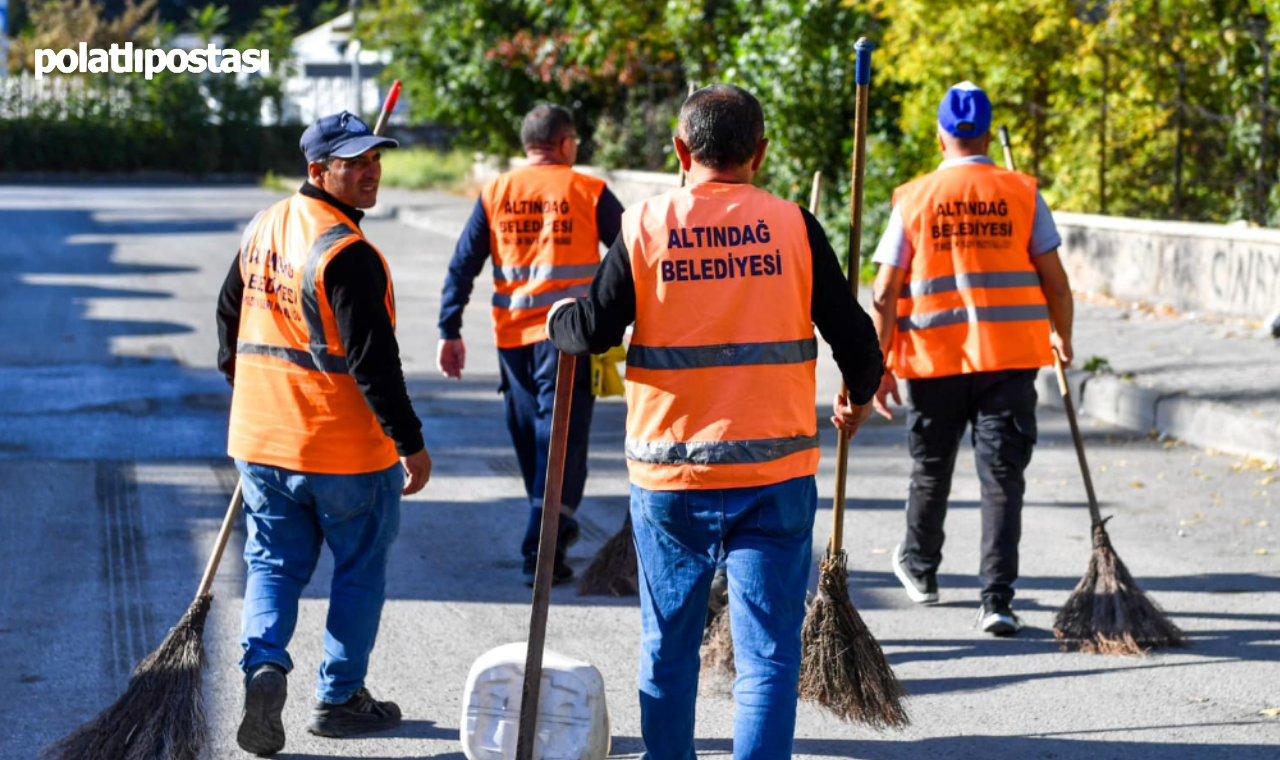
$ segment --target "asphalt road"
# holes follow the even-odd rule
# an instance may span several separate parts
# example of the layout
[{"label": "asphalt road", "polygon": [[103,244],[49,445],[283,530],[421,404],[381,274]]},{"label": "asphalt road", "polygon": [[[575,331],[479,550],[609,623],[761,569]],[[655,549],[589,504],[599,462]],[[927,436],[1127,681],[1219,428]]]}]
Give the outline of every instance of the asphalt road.
[{"label": "asphalt road", "polygon": [[[215,369],[214,300],[247,219],[277,196],[254,188],[0,187],[0,444],[0,706],[0,758],[24,758],[88,718],[121,693],[133,664],[156,645],[190,601],[236,477],[224,454],[229,389]],[[900,537],[909,462],[901,422],[871,424],[854,442],[846,539],[854,600],[911,693],[912,728],[888,734],[839,723],[809,705],[801,708],[795,748],[798,758],[1276,758],[1280,752],[1280,719],[1263,711],[1280,706],[1280,470],[1085,422],[1094,475],[1115,545],[1140,581],[1190,635],[1189,650],[1112,659],[1059,651],[1047,629],[1088,560],[1088,517],[1064,418],[1041,410],[1041,442],[1030,470],[1017,607],[1031,627],[1013,640],[993,640],[973,628],[977,594],[978,487],[969,453],[962,454],[953,497],[940,606],[912,607],[888,570],[888,552]],[[530,593],[520,582],[517,546],[525,519],[522,489],[502,420],[484,282],[467,317],[468,367],[463,382],[447,382],[433,373],[438,295],[452,240],[470,204],[447,196],[419,196],[415,203],[440,220],[440,234],[374,218],[364,228],[389,259],[396,280],[402,348],[413,394],[436,466],[430,486],[407,502],[369,684],[377,696],[399,701],[407,722],[389,736],[341,742],[316,739],[303,732],[320,651],[329,569],[326,558],[306,594],[294,646],[285,758],[462,758],[458,738],[463,685],[472,660],[495,645],[524,639]],[[596,664],[604,674],[618,757],[642,754],[635,683],[638,613],[635,599],[582,599],[557,588],[550,618],[549,647]],[[241,690],[237,640],[243,573],[237,532],[215,586],[216,599],[205,636],[213,758],[245,757],[233,744]],[[628,491],[621,448],[624,408],[614,400],[597,406],[582,542],[570,554],[579,571],[622,520]],[[732,702],[724,682],[705,683],[698,708],[700,757],[731,757]],[[817,546],[827,539],[835,436],[825,433]],[[819,412],[835,391],[837,377],[825,355],[820,366]]]}]

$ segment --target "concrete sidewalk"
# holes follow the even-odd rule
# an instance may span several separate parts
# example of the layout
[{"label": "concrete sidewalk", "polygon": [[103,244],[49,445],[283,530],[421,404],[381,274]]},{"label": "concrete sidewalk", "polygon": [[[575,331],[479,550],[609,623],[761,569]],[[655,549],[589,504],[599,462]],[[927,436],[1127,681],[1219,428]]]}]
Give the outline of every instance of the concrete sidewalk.
[{"label": "concrete sidewalk", "polygon": [[[1076,407],[1090,417],[1139,432],[1155,432],[1199,446],[1273,461],[1280,460],[1280,343],[1257,328],[1078,301],[1074,331],[1075,369],[1068,370]],[[1040,403],[1057,408],[1063,406],[1052,367],[1040,373]],[[1098,367],[1085,368],[1095,356]]]},{"label": "concrete sidewalk", "polygon": [[[1068,372],[1078,411],[1095,419],[1142,433],[1154,432],[1199,446],[1274,461],[1280,460],[1280,343],[1256,329],[1183,316],[1173,316],[1077,300],[1074,344],[1077,360]],[[387,189],[377,212],[407,225],[451,237],[459,236],[475,200],[440,193]],[[1041,405],[1063,408],[1053,367],[1043,369],[1039,383]],[[1083,369],[1096,356],[1100,368]],[[862,300],[866,308],[870,294],[863,287]]]}]

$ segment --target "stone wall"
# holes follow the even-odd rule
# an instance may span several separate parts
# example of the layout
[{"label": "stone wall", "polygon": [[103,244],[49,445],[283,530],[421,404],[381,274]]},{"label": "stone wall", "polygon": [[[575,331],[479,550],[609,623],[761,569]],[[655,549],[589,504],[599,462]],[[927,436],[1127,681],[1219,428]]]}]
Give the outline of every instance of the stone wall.
[{"label": "stone wall", "polygon": [[1124,300],[1167,304],[1182,312],[1200,312],[1259,319],[1280,310],[1280,230],[1178,222],[1165,222],[1056,212],[1055,218],[1064,241],[1062,254],[1073,288],[1098,292]]},{"label": "stone wall", "polygon": [[[1181,312],[1202,312],[1262,320],[1280,309],[1280,230],[1193,223],[1152,221],[1070,213],[1054,214],[1064,241],[1062,255],[1074,288],[1102,293],[1119,299],[1169,305]],[[680,185],[677,174],[621,170],[613,171],[579,165],[579,171],[604,178],[625,207]],[[502,170],[497,162],[488,159],[476,161],[475,179],[482,182],[495,176]],[[513,159],[512,167],[524,164],[523,159]]]}]

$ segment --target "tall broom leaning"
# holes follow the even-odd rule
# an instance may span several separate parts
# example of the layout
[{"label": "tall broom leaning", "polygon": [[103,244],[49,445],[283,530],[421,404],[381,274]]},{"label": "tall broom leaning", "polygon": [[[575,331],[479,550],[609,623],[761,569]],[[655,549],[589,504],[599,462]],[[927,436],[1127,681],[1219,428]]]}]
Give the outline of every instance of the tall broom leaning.
[{"label": "tall broom leaning", "polygon": [[[228,541],[243,503],[241,486],[238,482],[226,511],[214,546],[193,601],[176,626],[169,631],[159,647],[138,663],[124,694],[95,717],[44,749],[41,756],[47,760],[198,760],[207,740],[207,727],[203,696],[203,670],[205,659],[202,638],[206,619],[213,599],[211,587]],[[389,91],[374,129],[375,134],[381,135],[398,98],[402,83],[397,80]]]},{"label": "tall broom leaning", "polygon": [[[729,610],[726,604],[709,623],[700,651],[701,671],[709,673],[720,672],[732,676],[736,671]],[[818,215],[822,184],[822,174],[820,170],[814,173],[808,209],[816,216]]]},{"label": "tall broom leaning", "polygon": [[[902,700],[905,693],[878,644],[851,602],[847,582],[847,556],[842,547],[849,437],[842,429],[838,435],[836,489],[831,540],[821,563],[817,595],[810,606],[802,631],[802,656],[799,686],[800,696],[828,709],[842,720],[859,722],[879,728],[901,728],[910,722]],[[873,43],[864,37],[855,43],[857,91],[850,232],[847,265],[851,289],[857,290],[865,164],[865,140]]]},{"label": "tall broom leaning", "polygon": [[[1053,629],[1055,636],[1064,646],[1077,645],[1082,652],[1120,655],[1141,654],[1150,649],[1187,646],[1185,636],[1160,607],[1143,592],[1114,550],[1105,527],[1108,518],[1101,517],[1062,360],[1055,349],[1054,365],[1087,495],[1092,526],[1093,548],[1087,571],[1055,618]],[[1002,125],[999,132],[1007,169],[1015,170],[1008,130]]]}]

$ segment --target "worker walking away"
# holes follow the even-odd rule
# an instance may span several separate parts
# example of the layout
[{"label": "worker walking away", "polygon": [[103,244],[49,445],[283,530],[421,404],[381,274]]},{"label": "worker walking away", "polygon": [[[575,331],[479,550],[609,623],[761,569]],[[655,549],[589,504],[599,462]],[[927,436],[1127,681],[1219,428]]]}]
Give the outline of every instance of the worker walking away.
[{"label": "worker walking away", "polygon": [[308,179],[297,193],[259,213],[244,231],[239,252],[226,278],[218,304],[219,366],[233,386],[228,450],[241,474],[247,530],[244,554],[247,565],[241,644],[246,693],[238,743],[244,750],[264,756],[283,749],[285,737],[280,715],[286,698],[286,676],[294,666],[287,649],[295,629],[300,595],[312,576],[324,542],[334,556],[334,570],[314,709],[307,730],[320,736],[343,737],[391,728],[401,723],[401,712],[394,702],[375,700],[364,683],[383,608],[388,557],[399,528],[401,496],[421,491],[431,473],[431,461],[406,390],[395,333],[395,297],[387,262],[360,230],[361,210],[375,205],[380,178],[380,150],[398,143],[375,135],[356,115],[345,112],[318,120],[304,132],[300,144],[308,164]]},{"label": "worker walking away", "polygon": [[[486,184],[456,247],[443,290],[439,322],[438,368],[446,377],[461,379],[466,353],[461,333],[463,311],[486,261],[491,259],[495,288],[492,310],[507,426],[514,446],[530,508],[521,548],[524,582],[534,585],[557,362],[556,350],[547,339],[545,323],[549,307],[559,299],[584,295],[600,261],[600,243],[612,244],[618,234],[622,207],[602,180],[573,171],[579,142],[570,111],[555,105],[539,105],[524,117],[521,134],[528,164]],[[588,438],[593,409],[589,362],[579,362],[575,378],[553,583],[571,582],[575,573],[565,560],[567,548],[578,539],[579,527],[573,516],[583,496],[587,474]]]},{"label": "worker walking away", "polygon": [[625,450],[631,483],[631,515],[638,556],[642,622],[639,687],[643,739],[650,760],[692,760],[700,643],[718,554],[725,551],[732,632],[736,655],[734,755],[737,760],[790,758],[794,733],[806,589],[811,567],[819,440],[815,404],[816,326],[830,346],[850,392],[835,399],[833,422],[853,434],[867,416],[884,367],[871,320],[858,306],[821,226],[806,209],[751,186],[767,149],[761,104],[744,89],[719,83],[692,93],[681,108],[675,147],[688,178],[688,186],[645,201],[623,215],[623,233],[605,258],[586,298],[558,303],[549,317],[550,338],[563,352],[596,354],[621,343],[626,327],[634,322],[626,369],[628,411]]},{"label": "worker walking away", "polygon": [[907,537],[893,552],[893,570],[913,602],[929,604],[938,601],[937,573],[942,560],[945,518],[957,451],[967,426],[970,430],[981,487],[981,628],[994,635],[1012,635],[1023,625],[1011,606],[1017,577],[1025,474],[1036,439],[1036,370],[1053,362],[1051,347],[1071,361],[1072,296],[1057,250],[1062,241],[1033,177],[999,168],[988,157],[992,109],[986,93],[968,81],[950,88],[938,108],[937,137],[944,159],[937,170],[895,189],[891,219],[873,258],[880,266],[875,282],[873,318],[889,365],[876,396],[876,410],[891,420],[887,395],[901,403],[896,379],[906,378],[909,392],[908,441],[913,463],[907,507]]}]

